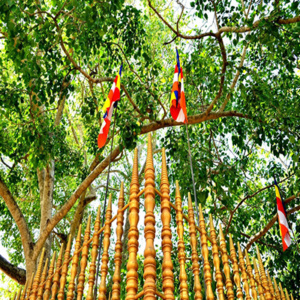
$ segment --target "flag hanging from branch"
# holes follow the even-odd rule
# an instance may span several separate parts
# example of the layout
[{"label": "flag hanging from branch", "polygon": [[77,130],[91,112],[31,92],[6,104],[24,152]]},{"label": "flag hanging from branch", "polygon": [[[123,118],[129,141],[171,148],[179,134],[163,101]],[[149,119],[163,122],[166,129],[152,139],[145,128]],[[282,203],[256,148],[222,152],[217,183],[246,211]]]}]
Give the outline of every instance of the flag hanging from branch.
[{"label": "flag hanging from branch", "polygon": [[188,119],[187,118],[186,106],[184,89],[183,74],[182,69],[180,65],[180,61],[178,51],[176,48],[177,63],[175,67],[173,83],[172,91],[171,95],[170,112],[174,120],[178,122],[182,122],[187,123]]},{"label": "flag hanging from branch", "polygon": [[102,109],[104,114],[103,119],[102,125],[98,137],[98,147],[101,148],[105,145],[107,138],[111,121],[113,110],[117,105],[117,103],[120,99],[120,84],[121,78],[122,66],[121,64],[120,70],[115,79],[106,101],[105,102]]},{"label": "flag hanging from branch", "polygon": [[276,197],[278,214],[278,218],[281,236],[282,238],[283,247],[283,251],[284,251],[289,247],[291,243],[288,224],[287,219],[285,207],[280,194],[279,188],[277,184],[276,179],[274,183],[275,185]]}]

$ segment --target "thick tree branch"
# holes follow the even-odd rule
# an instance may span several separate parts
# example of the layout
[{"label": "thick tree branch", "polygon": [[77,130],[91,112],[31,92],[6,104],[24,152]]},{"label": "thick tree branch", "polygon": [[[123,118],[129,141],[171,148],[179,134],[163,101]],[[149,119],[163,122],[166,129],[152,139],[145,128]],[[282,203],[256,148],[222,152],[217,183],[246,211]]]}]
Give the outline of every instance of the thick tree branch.
[{"label": "thick tree branch", "polygon": [[[230,87],[230,90],[233,91],[239,78],[240,74],[240,70],[242,67],[243,66],[246,54],[246,52],[248,44],[245,47],[244,45],[243,51],[241,56],[241,60],[237,71],[232,83]],[[229,92],[226,97],[226,98],[219,111],[221,112],[224,111],[225,108],[231,96],[231,92]]]},{"label": "thick tree branch", "polygon": [[[252,244],[255,242],[267,233],[273,225],[274,225],[278,218],[278,214],[276,213],[266,226],[260,231],[251,237],[245,248],[248,251]],[[289,215],[295,212],[300,210],[300,205],[299,205],[295,207],[294,208],[287,211],[287,215]]]},{"label": "thick tree branch", "polygon": [[[70,210],[81,195],[90,185],[103,171],[108,166],[109,162],[109,155],[91,172],[79,186],[73,194],[69,199],[53,217],[49,220],[47,225],[45,229],[41,234],[38,240],[34,249],[33,259],[37,258],[47,238],[53,229],[56,225]],[[119,145],[112,151],[111,158],[112,162],[120,153],[123,148]]]},{"label": "thick tree branch", "polygon": [[227,58],[226,51],[221,34],[220,34],[216,36],[216,37],[220,46],[221,53],[222,55],[223,63],[221,77],[220,81],[220,85],[218,93],[205,112],[206,117],[212,110],[214,106],[220,98],[222,96],[225,79],[225,75],[227,66]]},{"label": "thick tree branch", "polygon": [[33,243],[30,232],[23,214],[22,213],[19,207],[11,193],[6,185],[3,181],[1,177],[0,178],[0,195],[4,200],[12,216],[18,227],[21,237],[21,239],[25,255],[30,253],[32,249],[33,245]]},{"label": "thick tree branch", "polygon": [[[209,120],[213,120],[218,119],[224,117],[234,117],[250,119],[250,117],[241,113],[234,111],[227,111],[225,112],[213,112],[209,114],[208,113],[207,117],[205,112],[201,114],[198,115],[188,116],[188,124],[196,124]],[[142,127],[141,131],[141,135],[150,132],[155,131],[161,128],[184,125],[183,124],[185,123],[180,123],[175,121],[171,118],[151,123]]]},{"label": "thick tree branch", "polygon": [[[172,32],[176,34],[176,37],[180,37],[184,39],[191,39],[189,40],[201,39],[205,37],[212,36],[214,37],[226,32],[241,33],[245,33],[253,30],[257,28],[262,21],[266,21],[270,20],[271,17],[266,17],[253,23],[252,26],[247,26],[237,27],[235,26],[231,27],[225,26],[220,28],[217,32],[213,33],[214,32],[208,32],[197,35],[191,36],[185,35],[181,33],[180,34],[179,27],[177,31],[169,22],[167,22],[152,4],[150,0],[148,0],[148,5],[162,21]],[[279,18],[277,20],[273,20],[273,22],[279,24],[283,25],[286,24],[290,24],[300,22],[300,16],[295,16],[295,17],[287,19]]]},{"label": "thick tree branch", "polygon": [[[261,192],[265,190],[273,187],[275,185],[273,184],[272,184],[260,189],[254,193],[243,198],[237,205],[232,212],[231,211],[230,217],[226,231],[227,234],[233,218],[233,216],[234,214],[241,205],[247,200],[254,197],[255,196]],[[297,196],[292,196],[284,201],[286,203],[288,203],[292,200],[288,200],[291,199],[293,197],[295,198]],[[279,183],[281,183],[285,181],[291,177],[293,175],[289,176],[280,181]],[[286,202],[287,201],[289,202]]]},{"label": "thick tree branch", "polygon": [[19,284],[24,285],[26,281],[26,270],[23,269],[15,266],[8,261],[2,256],[0,254],[0,270],[2,271],[8,276],[12,279],[19,283]]}]

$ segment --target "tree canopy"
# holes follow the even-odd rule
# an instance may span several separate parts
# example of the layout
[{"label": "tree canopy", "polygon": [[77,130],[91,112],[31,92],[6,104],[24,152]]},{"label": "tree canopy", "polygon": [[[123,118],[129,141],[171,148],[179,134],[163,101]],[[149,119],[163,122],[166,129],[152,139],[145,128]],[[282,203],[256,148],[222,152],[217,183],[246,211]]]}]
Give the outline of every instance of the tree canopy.
[{"label": "tree canopy", "polygon": [[[109,1],[86,0],[68,1],[7,1],[0,2],[0,197],[1,214],[0,223],[1,243],[8,252],[9,261],[0,256],[0,269],[20,283],[24,283],[25,276],[34,272],[41,249],[46,246],[46,256],[58,248],[60,242],[65,241],[69,232],[74,236],[80,223],[85,223],[89,213],[95,215],[96,202],[103,205],[111,139],[111,134],[104,148],[98,150],[96,141],[102,122],[102,107],[118,69],[122,62],[121,96],[116,119],[116,131],[112,156],[112,168],[109,188],[116,199],[121,180],[129,189],[133,149],[138,146],[140,150],[140,181],[143,177],[145,133],[152,132],[155,138],[156,158],[160,162],[160,148],[166,147],[172,195],[174,199],[175,180],[179,180],[183,197],[193,190],[190,171],[185,127],[171,119],[169,107],[175,60],[175,45],[179,50],[184,76],[190,138],[198,201],[203,205],[205,214],[211,213],[233,237],[251,252],[253,243],[258,244],[272,275],[276,275],[295,294],[300,292],[299,253],[298,246],[300,233],[299,200],[300,114],[300,6],[299,1],[205,0],[183,1],[148,0],[132,1],[117,0]],[[279,183],[286,206],[290,224],[295,234],[290,248],[283,254],[279,229],[275,215],[277,211],[273,183],[274,175]]]}]

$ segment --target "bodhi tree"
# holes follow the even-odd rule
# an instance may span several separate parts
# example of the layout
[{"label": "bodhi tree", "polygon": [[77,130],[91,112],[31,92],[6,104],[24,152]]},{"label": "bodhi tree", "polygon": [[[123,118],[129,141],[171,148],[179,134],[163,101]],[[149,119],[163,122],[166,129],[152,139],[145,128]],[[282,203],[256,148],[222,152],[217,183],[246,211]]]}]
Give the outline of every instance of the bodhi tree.
[{"label": "bodhi tree", "polygon": [[297,1],[192,1],[103,1],[5,1],[0,4],[1,43],[0,144],[1,149],[0,180],[1,229],[2,243],[9,253],[11,262],[0,258],[0,269],[20,283],[25,283],[25,272],[16,265],[24,263],[27,277],[34,272],[40,252],[45,246],[47,257],[70,232],[74,236],[78,226],[92,209],[90,203],[97,199],[103,202],[111,136],[103,149],[97,149],[96,142],[102,120],[101,109],[119,67],[123,61],[121,94],[116,121],[115,146],[111,154],[113,179],[110,188],[114,193],[122,179],[128,187],[130,179],[130,150],[143,143],[144,134],[156,131],[156,148],[167,147],[171,186],[178,178],[182,184],[182,194],[192,191],[187,155],[185,128],[171,118],[168,111],[175,59],[174,48],[178,46],[183,67],[189,126],[198,200],[222,221],[227,233],[231,233],[249,250],[256,241],[278,270],[287,268],[290,273],[286,283],[295,291],[299,287],[293,278],[300,275],[290,265],[300,257],[295,244],[291,245],[290,255],[281,253],[279,233],[273,217],[276,212],[272,175],[277,176],[284,188],[288,209],[294,229],[299,232],[299,172],[298,168],[299,150],[299,55],[300,11]]}]

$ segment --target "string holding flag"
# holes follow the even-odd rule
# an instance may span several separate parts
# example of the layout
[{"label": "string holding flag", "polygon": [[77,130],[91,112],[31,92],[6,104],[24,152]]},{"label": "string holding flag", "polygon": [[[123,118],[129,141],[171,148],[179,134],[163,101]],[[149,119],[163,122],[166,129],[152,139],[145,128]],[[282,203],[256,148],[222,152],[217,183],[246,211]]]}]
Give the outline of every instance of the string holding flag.
[{"label": "string holding flag", "polygon": [[289,231],[290,231],[288,224],[286,211],[285,206],[280,194],[279,188],[277,184],[276,179],[274,179],[274,183],[276,195],[277,206],[278,216],[278,220],[280,229],[281,237],[282,237],[283,251],[284,251],[290,246],[291,242],[290,235]]},{"label": "string holding flag", "polygon": [[121,76],[123,64],[122,64],[120,68],[120,70],[115,79],[106,101],[105,102],[102,109],[104,113],[103,120],[99,135],[98,136],[98,147],[101,148],[105,145],[107,138],[113,113],[114,108],[116,108],[117,104],[120,99],[120,88]]},{"label": "string holding flag", "polygon": [[[198,207],[196,191],[195,184],[193,168],[190,145],[188,129],[188,120],[186,108],[186,103],[184,89],[184,83],[182,67],[181,66],[178,50],[176,47],[176,63],[174,73],[172,90],[171,94],[170,111],[172,118],[176,121],[185,123],[187,137],[188,145],[188,153],[191,172],[194,195],[194,198],[198,223],[198,226],[200,226],[199,210]],[[203,282],[206,292],[206,284],[204,280]],[[204,264],[203,256],[202,258],[202,263]],[[200,243],[201,245],[201,240]]]},{"label": "string holding flag", "polygon": [[[120,90],[121,76],[123,64],[121,64],[120,70],[116,77],[114,81],[111,89],[102,109],[104,113],[103,121],[98,138],[98,147],[101,148],[105,145],[107,138],[110,126],[112,116],[114,110],[115,119],[117,114],[117,105],[120,98]],[[106,210],[107,199],[108,193],[109,179],[111,164],[111,157],[113,146],[115,130],[115,126],[116,122],[114,122],[110,151],[107,178],[105,196],[102,217],[102,227],[104,226]],[[97,298],[98,282],[100,262],[101,250],[102,246],[103,232],[101,232],[100,239],[100,244],[97,261],[98,259],[96,274],[96,280],[94,290],[94,295],[93,299],[96,300]]]}]

